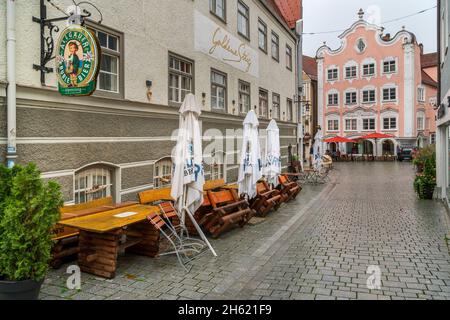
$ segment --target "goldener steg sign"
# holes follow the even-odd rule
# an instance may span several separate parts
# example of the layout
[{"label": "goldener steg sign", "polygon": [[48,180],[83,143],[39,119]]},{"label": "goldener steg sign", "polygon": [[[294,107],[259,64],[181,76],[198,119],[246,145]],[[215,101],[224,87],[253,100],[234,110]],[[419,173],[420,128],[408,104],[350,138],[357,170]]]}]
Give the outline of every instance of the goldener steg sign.
[{"label": "goldener steg sign", "polygon": [[259,77],[259,66],[258,53],[250,47],[248,43],[242,41],[228,32],[208,18],[196,10],[194,14],[195,24],[195,49],[238,69],[255,77]]}]

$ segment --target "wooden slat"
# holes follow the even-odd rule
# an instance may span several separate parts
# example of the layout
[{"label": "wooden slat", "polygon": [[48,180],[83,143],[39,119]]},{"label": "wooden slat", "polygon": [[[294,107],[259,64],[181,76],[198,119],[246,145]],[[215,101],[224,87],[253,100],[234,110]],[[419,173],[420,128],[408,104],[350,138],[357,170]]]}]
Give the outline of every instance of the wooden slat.
[{"label": "wooden slat", "polygon": [[62,214],[64,214],[63,213],[79,211],[83,210],[90,209],[97,207],[105,206],[114,204],[113,203],[113,198],[112,197],[108,197],[100,199],[81,204],[69,206],[65,206],[59,210]]},{"label": "wooden slat", "polygon": [[170,194],[171,194],[171,188],[162,188],[164,189],[159,189],[149,190],[139,193],[139,196],[140,204],[150,204],[156,201],[166,200],[167,201],[173,201],[173,199]]},{"label": "wooden slat", "polygon": [[225,186],[225,182],[224,179],[219,179],[217,180],[210,180],[205,182],[203,190],[206,191],[213,190]]}]

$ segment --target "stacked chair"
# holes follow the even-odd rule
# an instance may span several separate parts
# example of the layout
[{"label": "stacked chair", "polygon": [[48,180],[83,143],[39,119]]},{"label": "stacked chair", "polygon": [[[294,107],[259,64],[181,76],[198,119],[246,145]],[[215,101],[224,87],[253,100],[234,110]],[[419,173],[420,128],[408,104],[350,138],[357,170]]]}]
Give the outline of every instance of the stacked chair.
[{"label": "stacked chair", "polygon": [[257,197],[251,201],[251,208],[256,211],[258,216],[264,217],[272,210],[278,210],[278,209],[285,199],[282,197],[281,192],[277,189],[271,189],[266,181],[262,180],[257,183]]}]

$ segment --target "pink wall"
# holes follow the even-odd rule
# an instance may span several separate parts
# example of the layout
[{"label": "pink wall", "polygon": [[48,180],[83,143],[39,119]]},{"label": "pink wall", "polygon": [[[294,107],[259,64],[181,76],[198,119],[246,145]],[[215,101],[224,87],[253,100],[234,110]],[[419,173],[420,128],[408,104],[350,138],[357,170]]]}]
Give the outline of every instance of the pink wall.
[{"label": "pink wall", "polygon": [[[409,33],[402,31],[388,42],[378,39],[382,31],[360,19],[353,27],[343,34],[343,48],[333,51],[325,46],[319,49],[318,54],[319,62],[323,56],[323,72],[319,77],[319,81],[323,81],[323,114],[321,124],[324,129],[325,136],[333,136],[337,135],[346,136],[364,135],[371,132],[362,131],[362,119],[359,125],[358,132],[350,132],[345,130],[344,115],[362,107],[365,113],[373,112],[376,119],[376,131],[395,135],[398,138],[412,138],[417,137],[416,125],[417,121],[416,117],[418,110],[425,110],[426,117],[430,119],[430,131],[435,132],[435,122],[434,111],[428,101],[437,94],[436,89],[430,86],[426,86],[426,104],[418,104],[418,87],[422,84],[421,51],[419,46],[415,40],[412,45],[414,49],[413,64],[414,82],[408,96],[405,95],[405,53],[404,44],[405,38],[411,37]],[[383,131],[382,111],[398,112],[397,131]],[[397,102],[382,102],[382,87],[391,84],[397,86]],[[373,85],[376,91],[376,104],[362,104],[362,88]],[[374,59],[376,64],[376,76],[371,78],[362,77],[362,70],[364,61],[369,58]],[[395,73],[387,75],[382,73],[383,59],[393,56],[397,62],[397,69]],[[327,115],[339,114],[340,123],[339,132],[331,132],[327,130]],[[357,79],[349,80],[345,79],[345,65],[351,61],[356,62],[358,69]],[[345,105],[345,91],[351,88],[357,89],[358,95],[357,105],[349,106]],[[339,107],[328,107],[328,94],[329,90],[337,90],[339,94]],[[406,125],[412,128],[412,134],[408,134],[405,125],[405,105],[409,99],[412,103],[412,116]],[[339,80],[335,83],[327,81],[327,70],[332,66],[337,66],[339,70]],[[363,39],[366,45],[365,51],[361,53],[356,49],[358,39]],[[429,73],[433,78],[437,73],[437,69],[430,68]]]}]

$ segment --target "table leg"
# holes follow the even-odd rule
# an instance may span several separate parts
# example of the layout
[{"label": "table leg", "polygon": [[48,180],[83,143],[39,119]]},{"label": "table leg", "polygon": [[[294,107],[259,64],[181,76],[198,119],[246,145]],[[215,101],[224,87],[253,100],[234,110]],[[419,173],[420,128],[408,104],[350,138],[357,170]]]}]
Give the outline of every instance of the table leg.
[{"label": "table leg", "polygon": [[113,233],[101,234],[84,231],[80,231],[79,244],[80,248],[80,252],[78,256],[78,263],[82,272],[90,273],[92,274],[110,279],[114,278],[117,267],[117,262],[119,245],[119,241],[121,234],[121,230]]},{"label": "table leg", "polygon": [[126,253],[127,252],[150,257],[156,257],[159,253],[160,231],[153,227],[153,225],[146,221],[132,225],[128,227],[128,230],[132,230],[142,234],[142,241],[138,244],[133,246],[126,249]]}]

